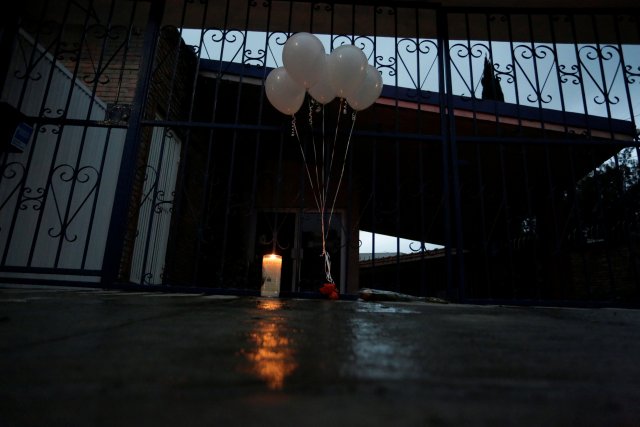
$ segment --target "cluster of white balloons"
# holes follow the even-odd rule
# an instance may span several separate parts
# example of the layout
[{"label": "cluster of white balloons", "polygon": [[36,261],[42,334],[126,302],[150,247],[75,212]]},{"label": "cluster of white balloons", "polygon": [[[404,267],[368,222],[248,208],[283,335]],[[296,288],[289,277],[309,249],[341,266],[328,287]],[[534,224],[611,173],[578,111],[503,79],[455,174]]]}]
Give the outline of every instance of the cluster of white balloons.
[{"label": "cluster of white balloons", "polygon": [[355,45],[343,45],[326,54],[322,42],[313,34],[301,32],[293,35],[285,43],[282,56],[284,66],[272,70],[267,77],[265,84],[266,95],[272,105],[284,114],[293,115],[299,110],[303,103],[307,91],[316,102],[325,105],[337,97],[346,99],[351,108],[357,111],[365,109],[372,105],[380,95],[383,85],[381,75],[375,67],[368,64],[365,54]]}]

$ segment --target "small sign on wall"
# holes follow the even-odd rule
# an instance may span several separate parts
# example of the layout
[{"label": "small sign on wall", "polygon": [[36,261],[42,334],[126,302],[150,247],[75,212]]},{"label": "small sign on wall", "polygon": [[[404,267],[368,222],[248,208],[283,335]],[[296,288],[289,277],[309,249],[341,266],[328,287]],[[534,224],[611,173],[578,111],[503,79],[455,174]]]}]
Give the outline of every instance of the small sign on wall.
[{"label": "small sign on wall", "polygon": [[26,149],[33,132],[33,127],[26,123],[22,122],[18,123],[10,143],[12,147],[16,150],[23,153]]},{"label": "small sign on wall", "polygon": [[33,133],[33,126],[26,122],[27,117],[19,111],[13,106],[5,102],[0,102],[0,151],[17,153],[24,152],[27,148],[30,139]]}]

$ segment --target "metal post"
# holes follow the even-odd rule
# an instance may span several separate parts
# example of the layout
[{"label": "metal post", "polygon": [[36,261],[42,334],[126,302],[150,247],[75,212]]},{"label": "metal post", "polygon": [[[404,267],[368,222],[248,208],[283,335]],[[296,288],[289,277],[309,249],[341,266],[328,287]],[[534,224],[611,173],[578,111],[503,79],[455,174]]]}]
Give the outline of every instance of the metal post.
[{"label": "metal post", "polygon": [[144,114],[157,42],[160,31],[166,0],[152,0],[151,4],[144,42],[140,69],[138,75],[138,82],[124,147],[107,242],[103,262],[102,284],[108,286],[112,284],[119,279],[119,269],[123,250],[128,218],[129,205],[132,194],[132,185],[134,181],[136,164],[140,149],[140,140],[142,128],[141,124]]}]

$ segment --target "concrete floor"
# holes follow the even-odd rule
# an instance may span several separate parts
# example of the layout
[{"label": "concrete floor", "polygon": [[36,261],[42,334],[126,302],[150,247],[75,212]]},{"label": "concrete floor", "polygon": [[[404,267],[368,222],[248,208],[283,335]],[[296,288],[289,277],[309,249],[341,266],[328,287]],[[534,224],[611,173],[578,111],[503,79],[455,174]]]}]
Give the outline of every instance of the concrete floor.
[{"label": "concrete floor", "polygon": [[0,426],[329,426],[571,426],[640,426],[640,311],[619,309],[570,309],[416,303],[387,303],[134,293],[83,289],[0,286]]}]

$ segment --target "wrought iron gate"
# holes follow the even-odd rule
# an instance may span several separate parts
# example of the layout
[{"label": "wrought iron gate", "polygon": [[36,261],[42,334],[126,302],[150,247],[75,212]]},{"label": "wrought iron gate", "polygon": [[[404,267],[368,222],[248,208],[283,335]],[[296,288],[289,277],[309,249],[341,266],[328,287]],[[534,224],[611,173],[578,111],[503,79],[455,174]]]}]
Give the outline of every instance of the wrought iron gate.
[{"label": "wrought iron gate", "polygon": [[[0,275],[4,281],[69,281],[199,288],[219,292],[258,293],[261,254],[275,249],[283,255],[284,294],[315,294],[323,274],[313,275],[319,254],[311,225],[316,212],[301,158],[329,128],[341,137],[327,151],[339,159],[331,173],[336,191],[342,158],[345,172],[337,197],[331,250],[341,269],[341,292],[353,294],[365,286],[467,301],[636,301],[639,295],[638,247],[638,116],[640,37],[637,11],[489,10],[455,9],[408,1],[390,5],[335,2],[194,0],[175,1],[78,0],[59,3],[35,0],[2,34],[2,54],[8,59],[1,99],[19,122],[33,126],[33,137],[21,153],[8,144],[3,148],[0,181]],[[342,44],[356,44],[382,74],[385,87],[376,105],[357,115],[348,152],[344,143],[352,114],[343,114],[338,100],[319,110],[306,103],[295,118],[302,135],[301,146],[291,135],[291,120],[271,107],[261,85],[271,69],[282,65],[281,52],[288,35],[302,31],[316,33],[328,52]]]}]

